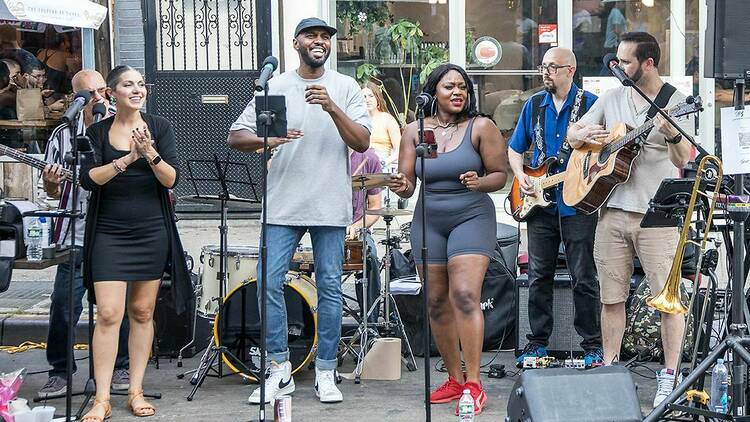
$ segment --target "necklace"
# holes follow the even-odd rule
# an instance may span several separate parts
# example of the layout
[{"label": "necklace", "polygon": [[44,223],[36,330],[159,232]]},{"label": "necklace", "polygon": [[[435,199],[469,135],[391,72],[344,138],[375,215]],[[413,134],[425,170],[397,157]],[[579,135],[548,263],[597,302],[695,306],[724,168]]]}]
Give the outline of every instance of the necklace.
[{"label": "necklace", "polygon": [[454,122],[443,123],[437,114],[434,115],[435,119],[437,123],[436,127],[442,128],[443,130],[441,134],[444,138],[445,135],[446,137],[447,131],[451,126],[455,127],[454,132],[454,134],[457,129],[458,123],[454,121]]}]

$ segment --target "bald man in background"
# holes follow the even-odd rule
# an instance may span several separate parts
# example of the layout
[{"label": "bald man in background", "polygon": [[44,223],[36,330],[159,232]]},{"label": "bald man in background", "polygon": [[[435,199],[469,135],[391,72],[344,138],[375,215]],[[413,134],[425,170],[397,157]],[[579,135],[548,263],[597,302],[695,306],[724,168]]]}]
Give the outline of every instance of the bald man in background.
[{"label": "bald man in background", "polygon": [[[557,202],[550,207],[534,211],[527,219],[529,270],[529,292],[528,311],[531,333],[527,335],[527,345],[517,359],[517,366],[521,367],[526,357],[545,357],[553,325],[553,288],[560,242],[564,247],[568,269],[572,278],[575,311],[574,324],[576,330],[582,338],[581,346],[585,352],[584,360],[587,368],[601,365],[603,358],[601,338],[599,288],[593,255],[594,235],[598,216],[582,214],[563,204],[561,184],[549,195]],[[547,51],[539,68],[546,88],[526,101],[510,141],[508,155],[511,167],[524,195],[535,195],[531,181],[523,172],[524,154],[529,148],[533,149],[531,164],[535,168],[551,157],[557,157],[559,162],[551,168],[554,173],[565,171],[569,147],[565,141],[567,129],[592,106],[597,99],[595,95],[576,86],[573,79],[576,69],[576,58],[571,50],[564,48],[553,48]]]}]

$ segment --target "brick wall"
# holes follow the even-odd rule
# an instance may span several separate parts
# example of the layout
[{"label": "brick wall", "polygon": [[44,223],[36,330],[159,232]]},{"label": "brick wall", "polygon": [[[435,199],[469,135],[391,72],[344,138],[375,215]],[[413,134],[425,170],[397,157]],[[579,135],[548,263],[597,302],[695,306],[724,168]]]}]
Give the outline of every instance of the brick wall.
[{"label": "brick wall", "polygon": [[141,0],[118,0],[114,2],[113,18],[114,24],[114,50],[113,67],[122,64],[127,64],[137,69],[143,73],[145,66],[145,40],[143,15],[141,8]]}]

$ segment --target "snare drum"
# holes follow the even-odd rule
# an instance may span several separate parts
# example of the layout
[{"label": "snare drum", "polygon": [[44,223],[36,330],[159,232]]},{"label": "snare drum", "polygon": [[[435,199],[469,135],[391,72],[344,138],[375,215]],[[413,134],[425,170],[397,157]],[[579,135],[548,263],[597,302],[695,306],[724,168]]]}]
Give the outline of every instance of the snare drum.
[{"label": "snare drum", "polygon": [[[218,313],[220,294],[218,275],[220,271],[220,248],[216,244],[202,247],[200,261],[203,265],[200,277],[200,295],[197,299],[198,311],[200,315],[212,316]],[[224,294],[226,295],[244,282],[256,277],[256,270],[259,254],[258,248],[253,246],[229,246],[227,253],[227,284],[224,288]]]}]

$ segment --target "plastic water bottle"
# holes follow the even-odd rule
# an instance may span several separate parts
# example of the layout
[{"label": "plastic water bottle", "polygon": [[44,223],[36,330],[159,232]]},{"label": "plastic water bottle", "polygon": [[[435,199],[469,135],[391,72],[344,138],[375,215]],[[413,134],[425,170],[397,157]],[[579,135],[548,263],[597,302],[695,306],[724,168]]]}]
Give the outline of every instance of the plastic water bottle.
[{"label": "plastic water bottle", "polygon": [[710,410],[716,412],[724,414],[728,414],[728,370],[724,363],[724,359],[718,359],[713,369],[711,381],[710,404]]},{"label": "plastic water bottle", "polygon": [[474,422],[474,400],[471,394],[469,389],[464,389],[463,394],[459,402],[459,421],[464,422]]},{"label": "plastic water bottle", "polygon": [[41,247],[46,248],[50,246],[51,237],[50,234],[51,233],[50,226],[50,219],[43,217],[39,217],[39,222],[41,226],[42,232],[42,236]]},{"label": "plastic water bottle", "polygon": [[27,249],[27,261],[40,261],[42,258],[42,227],[37,218],[32,218],[27,230],[27,236],[28,240]]}]

